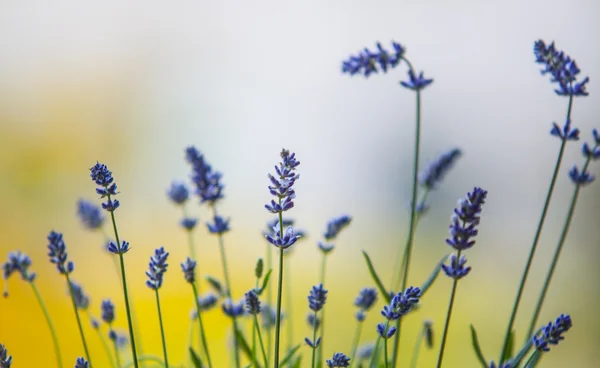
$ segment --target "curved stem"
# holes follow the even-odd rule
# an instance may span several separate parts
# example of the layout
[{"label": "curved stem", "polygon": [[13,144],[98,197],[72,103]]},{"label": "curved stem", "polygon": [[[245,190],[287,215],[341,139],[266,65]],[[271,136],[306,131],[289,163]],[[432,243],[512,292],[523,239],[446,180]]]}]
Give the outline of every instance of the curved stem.
[{"label": "curved stem", "polygon": [[[280,337],[281,315],[282,288],[283,281],[284,249],[280,247],[279,264],[278,294],[277,297],[277,309],[276,324],[274,358],[274,367],[277,368],[279,367],[279,353]],[[283,238],[283,223],[282,212],[279,212],[280,238]],[[279,205],[281,205],[281,198],[279,198]],[[313,351],[314,354],[314,348]]]},{"label": "curved stem", "polygon": [[358,320],[352,347],[351,352],[350,363],[350,367],[352,367],[356,354],[361,334],[363,322],[359,321]]},{"label": "curved stem", "polygon": [[[516,298],[512,310],[508,325],[506,331],[498,365],[502,365],[505,354],[508,347],[509,337],[512,331],[524,289],[541,234],[549,206],[553,193],[555,185],[561,165],[567,140],[566,138],[562,139],[558,156],[548,191],[546,197],[539,222],[537,228],[525,268],[523,272]],[[573,100],[573,94],[569,98],[567,113],[567,121],[571,119],[571,115]]]},{"label": "curved stem", "polygon": [[[319,327],[320,331],[321,343],[317,350],[317,355],[318,361],[317,366],[320,367],[322,366],[322,362],[324,337],[325,312],[325,306],[323,306],[321,313],[321,318]],[[323,256],[321,266],[321,284],[325,287],[325,280],[326,266],[327,254],[323,252]]]},{"label": "curved stem", "polygon": [[264,347],[262,336],[260,329],[260,325],[258,321],[257,315],[254,315],[254,326],[257,332],[260,346],[261,348],[263,359],[265,366],[265,368],[268,368],[268,363],[267,354]]},{"label": "curved stem", "polygon": [[388,358],[388,339],[384,339],[384,352],[385,368],[388,368],[388,363],[389,365]]},{"label": "curved stem", "polygon": [[[317,320],[317,313],[315,310],[314,314],[313,325],[313,339],[312,341],[313,345],[316,344],[316,334],[318,321]],[[315,346],[312,350],[312,363],[311,367],[314,368],[316,367],[316,351],[318,347],[319,346]]]},{"label": "curved stem", "polygon": [[[100,329],[100,326],[97,327],[99,328],[95,328],[98,334],[98,336],[102,344],[106,354],[110,363],[113,368],[117,368],[116,364],[112,355],[110,351],[110,349]],[[92,321],[92,318],[89,312],[90,311],[86,309],[85,311],[87,316],[90,321]]]},{"label": "curved stem", "polygon": [[59,368],[63,367],[61,354],[60,351],[59,343],[55,329],[53,325],[48,311],[33,281],[29,282],[35,295],[39,305],[42,310],[50,331],[52,337],[57,363]]},{"label": "curved stem", "polygon": [[[452,288],[451,295],[448,307],[446,319],[444,327],[439,355],[438,354],[437,368],[441,368],[446,343],[447,335],[453,307],[456,291],[457,287],[458,279],[454,279]],[[457,259],[460,259],[460,249],[457,254]]]},{"label": "curved stem", "polygon": [[75,301],[73,290],[69,275],[68,273],[65,273],[66,280],[68,285],[69,291],[78,326],[79,331],[87,360],[90,366],[92,366],[92,364],[84,333],[79,314],[78,308]]},{"label": "curved stem", "polygon": [[[218,237],[221,258],[225,281],[227,290],[227,295],[233,304],[232,296],[231,285],[229,277],[229,273],[227,263],[224,246],[223,234],[219,232]],[[235,364],[236,368],[240,368],[240,354],[238,346],[238,328],[236,315],[232,317],[233,323],[233,330],[234,350]],[[212,207],[213,213],[213,217],[217,217],[217,213],[215,205],[213,203]]]},{"label": "curved stem", "polygon": [[168,368],[169,367],[167,355],[166,339],[165,337],[163,323],[159,296],[158,289],[156,289],[155,292],[157,307],[159,319],[160,328],[161,332],[162,344],[164,359],[164,363],[166,368]]},{"label": "curved stem", "polygon": [[[267,348],[268,364],[270,361],[270,356],[272,349],[272,340],[273,336],[272,331],[272,326],[269,326],[266,331],[267,337]],[[272,269],[272,245],[267,242],[266,247],[266,269],[268,270]],[[272,309],[273,305],[272,298],[273,300],[272,291],[272,281],[267,286],[267,303]],[[269,364],[264,368],[268,368],[270,366]]]},{"label": "curved stem", "polygon": [[[197,289],[194,283],[191,283],[193,290],[194,295],[194,299],[196,304],[198,318],[200,329],[201,338],[203,346],[206,356],[209,368],[212,368],[211,360],[204,329],[203,327],[202,314],[198,299],[198,294]],[[237,336],[234,336],[234,339],[237,339]]]},{"label": "curved stem", "polygon": [[[417,217],[416,212],[417,191],[420,148],[421,105],[421,95],[420,90],[416,89],[416,120],[413,169],[412,186],[411,209],[409,231],[406,250],[406,258],[402,274],[402,291],[406,288],[408,278],[411,256]],[[396,368],[397,361],[399,353],[399,345],[401,333],[401,323],[402,319],[398,319],[396,324],[397,330],[394,340],[394,347],[392,357],[392,367]],[[413,70],[412,66],[408,60],[404,59],[408,64],[410,69]]]},{"label": "curved stem", "polygon": [[526,362],[523,367],[526,368],[527,368],[531,365],[530,364],[534,362],[536,357],[540,354],[539,353],[537,350],[534,350]]},{"label": "curved stem", "polygon": [[[294,335],[293,328],[293,323],[294,321],[292,312],[293,308],[293,298],[291,281],[290,258],[289,254],[284,257],[285,265],[288,275],[288,277],[284,280],[285,284],[286,297],[287,329],[288,334],[287,343],[287,351],[290,352],[293,348],[293,339]],[[289,368],[293,366],[294,360],[290,359],[288,364]]]}]

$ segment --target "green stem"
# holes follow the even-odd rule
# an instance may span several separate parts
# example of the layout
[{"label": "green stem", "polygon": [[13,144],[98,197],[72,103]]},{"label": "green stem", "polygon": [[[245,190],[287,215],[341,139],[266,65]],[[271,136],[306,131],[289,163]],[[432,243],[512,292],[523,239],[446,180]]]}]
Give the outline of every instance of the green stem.
[{"label": "green stem", "polygon": [[[252,333],[252,358],[255,363],[257,360],[256,356],[257,352],[256,347],[256,333],[257,323],[253,322]],[[257,276],[255,284],[255,289],[258,290],[259,286],[259,279]],[[257,320],[255,317],[255,322],[257,322]],[[269,367],[265,365],[265,368]]]},{"label": "green stem", "polygon": [[[130,339],[132,354],[132,358],[135,368],[138,368],[137,354],[136,350],[134,329],[133,328],[133,323],[131,315],[132,315],[127,288],[126,274],[125,269],[123,253],[119,252],[120,267],[124,297],[126,309],[127,317]],[[114,214],[114,211],[111,211],[111,218],[116,241],[118,249],[121,247],[121,243],[119,239],[118,231]],[[107,195],[109,202],[111,199],[110,195]]]},{"label": "green stem", "polygon": [[[281,315],[281,309],[283,276],[284,256],[284,249],[280,247],[279,264],[278,293],[277,298],[276,328],[275,336],[274,367],[277,368],[279,367],[279,353],[280,337]],[[283,225],[282,212],[279,212],[280,238],[283,238]],[[281,198],[279,198],[279,203],[281,206]],[[313,351],[314,354],[314,348]]]},{"label": "green stem", "polygon": [[259,343],[260,345],[263,357],[264,365],[265,363],[265,368],[268,368],[268,363],[267,354],[264,347],[262,336],[260,329],[260,326],[258,320],[257,315],[254,315],[254,326],[258,334]]},{"label": "green stem", "polygon": [[[99,338],[102,344],[106,354],[110,363],[113,368],[117,368],[116,363],[115,363],[105,338],[100,329],[100,325],[96,329]],[[92,321],[92,318],[89,312],[90,311],[86,309],[85,311],[89,320]]]},{"label": "green stem", "polygon": [[[218,236],[219,245],[222,264],[224,275],[227,291],[227,296],[233,304],[231,286],[226,258],[223,238],[223,234],[219,233]],[[235,364],[236,368],[240,368],[240,354],[238,346],[238,337],[237,339],[238,331],[237,319],[234,315],[232,318],[233,322],[233,328],[234,350]],[[213,216],[214,217],[218,216],[217,215],[216,207],[212,204]]]},{"label": "green stem", "polygon": [[157,307],[161,332],[162,344],[164,359],[165,367],[167,368],[169,367],[167,355],[166,339],[165,337],[163,323],[159,296],[158,289],[155,290],[155,291]]},{"label": "green stem", "polygon": [[[437,363],[437,368],[441,368],[445,348],[447,335],[453,307],[458,281],[458,279],[454,278],[453,283],[450,300],[449,302],[446,319],[442,336],[441,345]],[[460,259],[460,255],[461,251],[459,250],[457,253],[457,259]]]},{"label": "green stem", "polygon": [[385,368],[388,368],[388,339],[384,339],[384,352]]},{"label": "green stem", "polygon": [[[194,295],[194,299],[196,304],[198,318],[200,330],[202,344],[205,351],[208,364],[209,368],[212,368],[211,360],[204,329],[203,326],[202,315],[201,310],[198,299],[198,294],[197,289],[194,283],[191,283],[193,290]],[[237,336],[233,338],[237,340]]]},{"label": "green stem", "polygon": [[[530,251],[526,265],[520,282],[519,287],[512,310],[508,325],[506,331],[502,349],[500,354],[499,365],[501,366],[503,362],[503,358],[508,347],[509,338],[511,334],[525,286],[532,263],[542,231],[549,206],[553,193],[555,185],[561,165],[567,140],[566,136],[562,141],[552,177],[548,190],[542,212]],[[570,94],[567,112],[567,121],[569,121],[571,117],[572,106],[573,102],[573,95]]]},{"label": "green stem", "polygon": [[[380,335],[378,335],[376,341],[371,360],[369,364],[369,368],[374,368],[374,365],[377,359],[378,351],[379,344],[381,340],[382,339]],[[389,325],[390,320],[387,320],[386,323],[384,331],[386,331],[387,332]]]},{"label": "green stem", "polygon": [[[272,342],[273,334],[272,332],[273,330],[271,325],[267,330],[267,350],[268,362],[270,363],[270,357],[272,349]],[[267,245],[266,252],[266,269],[268,270],[272,269],[272,245],[267,242],[266,247]],[[271,308],[273,307],[272,282],[269,282],[267,289],[267,303]],[[269,363],[266,368],[270,367]]]},{"label": "green stem", "polygon": [[[119,367],[120,368],[121,366],[120,356],[117,341],[117,339],[116,339],[114,340],[113,341],[113,345],[115,353],[117,367]],[[110,327],[111,332],[112,331],[112,327]],[[136,361],[134,360],[133,362],[135,363]]]},{"label": "green stem", "polygon": [[63,367],[58,338],[52,322],[48,311],[33,281],[29,282],[35,295],[39,305],[42,310],[50,331],[52,337],[55,354],[57,362],[59,368]]},{"label": "green stem", "polygon": [[[288,354],[293,348],[293,338],[294,334],[293,325],[293,321],[294,321],[292,312],[293,308],[293,298],[291,281],[290,258],[289,254],[284,257],[285,267],[289,276],[284,280],[285,284],[286,294],[287,330],[288,335],[287,342],[287,348]],[[290,358],[288,365],[289,368],[292,368],[294,362]]]},{"label": "green stem", "polygon": [[188,335],[188,342],[187,347],[185,351],[184,357],[187,357],[187,366],[192,366],[191,357],[190,352],[189,354],[190,348],[194,347],[193,346],[193,328],[194,324],[190,323]]},{"label": "green stem", "polygon": [[[319,326],[320,331],[321,343],[317,350],[317,355],[318,361],[317,366],[320,368],[322,365],[323,350],[324,336],[325,306],[323,306],[321,313],[320,328]],[[323,256],[321,266],[321,283],[324,288],[325,282],[326,264],[327,254],[323,253]]]},{"label": "green stem", "polygon": [[[569,230],[576,206],[581,186],[576,184],[575,188],[568,211],[565,223],[562,230],[557,247],[556,249],[541,292],[535,307],[533,316],[530,323],[527,334],[526,336],[530,337],[534,330],[540,313],[556,267]],[[586,172],[590,163],[590,158],[587,158],[582,170],[582,172]],[[594,150],[599,146],[595,145]]]},{"label": "green stem", "polygon": [[352,347],[351,352],[350,367],[352,367],[355,358],[359,343],[362,329],[363,322],[359,321],[357,321],[357,325],[354,338]]},{"label": "green stem", "polygon": [[420,352],[420,348],[422,344],[423,335],[425,334],[425,329],[423,329],[418,335],[414,346],[412,358],[411,359],[410,368],[416,368],[417,366],[418,359]]},{"label": "green stem", "polygon": [[[412,250],[414,240],[415,226],[417,217],[416,212],[417,191],[420,149],[421,110],[421,95],[420,90],[416,89],[416,116],[415,133],[414,154],[411,203],[411,210],[409,230],[406,252],[406,259],[402,275],[402,290],[406,289],[406,284],[408,279]],[[392,357],[392,367],[396,368],[396,366],[399,354],[399,345],[401,333],[401,323],[402,319],[398,319],[396,324],[397,330],[394,340],[394,345]],[[408,65],[410,69],[414,71],[413,67],[408,60],[404,59]]]},{"label": "green stem", "polygon": [[87,361],[91,367],[92,364],[84,333],[83,328],[79,314],[78,308],[75,301],[73,290],[69,275],[68,273],[65,273],[66,280],[68,285],[70,295],[77,322],[80,335],[84,349]]},{"label": "green stem", "polygon": [[534,350],[524,365],[523,368],[527,368],[533,361],[534,363],[535,358],[540,354],[537,350]]},{"label": "green stem", "polygon": [[[317,323],[318,325],[317,318],[317,313],[315,310],[314,314],[313,325],[313,337],[312,341],[313,345],[316,344],[316,339]],[[311,367],[314,368],[316,367],[316,351],[318,347],[313,347],[312,352],[312,363]]]}]

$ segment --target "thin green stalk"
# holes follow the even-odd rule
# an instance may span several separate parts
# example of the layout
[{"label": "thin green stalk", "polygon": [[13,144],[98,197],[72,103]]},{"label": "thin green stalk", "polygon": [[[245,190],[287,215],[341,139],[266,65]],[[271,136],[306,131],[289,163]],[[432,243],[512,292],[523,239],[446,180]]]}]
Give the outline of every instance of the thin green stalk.
[{"label": "thin green stalk", "polygon": [[[201,339],[206,356],[209,368],[212,368],[212,365],[211,360],[204,329],[203,327],[203,323],[201,313],[202,315],[201,310],[198,299],[198,294],[196,286],[194,283],[191,283],[193,289],[194,297],[196,304],[198,318],[200,329]],[[236,338],[235,335],[234,338]]]},{"label": "thin green stalk", "polygon": [[257,316],[258,315],[254,315],[254,327],[256,330],[258,335],[259,343],[261,348],[263,359],[265,366],[265,368],[268,368],[268,363],[267,354],[264,347],[262,336],[260,329],[260,327]]},{"label": "thin green stalk", "polygon": [[[131,309],[129,299],[127,288],[126,274],[125,269],[123,253],[119,252],[119,257],[123,290],[126,309],[127,317],[130,339],[132,354],[132,359],[134,363],[134,367],[138,368],[137,354],[136,350],[134,329],[133,328],[131,313]],[[119,238],[118,231],[114,214],[114,211],[111,211],[111,218],[117,246],[120,250],[121,244]],[[112,200],[111,199],[110,195],[108,195],[108,201]]]},{"label": "thin green stalk", "polygon": [[[378,352],[379,344],[381,340],[382,339],[380,335],[378,335],[376,341],[371,360],[368,367],[370,368],[374,368],[374,364],[376,363]],[[387,331],[389,327],[389,320],[387,320],[386,323],[384,331],[388,332]]]},{"label": "thin green stalk", "polygon": [[189,349],[193,347],[193,328],[194,324],[190,323],[188,335],[188,343],[185,352],[184,357],[187,357],[187,366],[192,366],[192,364],[191,357],[189,351],[191,350]]},{"label": "thin green stalk", "polygon": [[[257,361],[256,354],[257,354],[256,347],[256,333],[257,323],[253,323],[252,332],[252,358],[255,363]],[[258,290],[259,286],[259,279],[257,276],[255,284],[255,290]],[[265,364],[265,368],[268,368],[267,364],[266,366]],[[266,361],[265,359],[265,363],[266,365]]]},{"label": "thin green stalk", "polygon": [[[281,309],[283,276],[284,256],[284,249],[280,247],[279,264],[279,277],[278,284],[277,307],[276,327],[275,338],[274,365],[275,368],[279,368],[279,353],[280,337],[281,315]],[[279,212],[280,236],[283,239],[283,225],[282,212]],[[281,198],[279,198],[279,203],[281,206]],[[313,351],[314,354],[314,348]]]},{"label": "thin green stalk", "polygon": [[[227,291],[227,297],[232,300],[231,284],[230,282],[228,269],[224,246],[223,235],[220,233],[218,236],[219,245],[222,264]],[[237,336],[239,331],[237,323],[237,319],[234,315],[232,318],[233,322],[233,328],[234,350],[235,364],[236,368],[240,368],[240,355]],[[212,204],[213,216],[214,217],[218,216],[217,215],[216,207]]]},{"label": "thin green stalk", "polygon": [[169,367],[167,355],[166,339],[165,337],[163,323],[161,310],[159,294],[158,289],[155,290],[155,291],[157,307],[161,332],[162,344],[164,359],[165,367],[167,368]]},{"label": "thin green stalk", "polygon": [[414,346],[412,358],[411,359],[410,368],[416,368],[417,366],[418,359],[420,352],[420,348],[422,344],[423,335],[425,334],[425,330],[423,329],[418,335]]},{"label": "thin green stalk", "polygon": [[[312,341],[313,345],[316,344],[316,340],[317,324],[318,324],[317,319],[317,313],[315,310],[314,314],[313,327],[313,337]],[[318,346],[312,348],[312,363],[311,367],[314,368],[316,367],[316,351],[318,347]]]},{"label": "thin green stalk", "polygon": [[[117,338],[113,340],[113,345],[115,354],[117,367],[119,367],[120,368],[121,366],[120,356],[117,342]],[[136,361],[134,359],[134,365]],[[112,332],[112,327],[110,327],[111,329]]]},{"label": "thin green stalk", "polygon": [[[98,336],[102,344],[106,354],[109,360],[111,365],[113,368],[117,368],[116,364],[112,355],[110,351],[110,349],[102,332],[100,329],[100,325],[96,328],[95,328],[98,334]],[[89,320],[92,321],[92,318],[89,312],[90,311],[86,309],[85,311]]]},{"label": "thin green stalk", "polygon": [[[532,335],[536,325],[548,290],[555,270],[570,227],[571,222],[573,217],[581,187],[581,185],[576,185],[568,211],[565,223],[562,230],[557,247],[556,249],[541,292],[535,307],[533,316],[530,323],[527,334],[528,338]],[[587,158],[582,170],[582,172],[586,172],[590,163],[590,158]],[[599,146],[595,145],[594,150]]]},{"label": "thin green stalk", "polygon": [[[288,273],[288,277],[285,279],[286,299],[287,325],[287,331],[288,335],[287,342],[287,348],[288,354],[293,348],[293,338],[294,334],[293,329],[293,321],[294,321],[292,312],[293,308],[293,298],[291,281],[290,258],[289,254],[284,257],[285,267]],[[292,368],[294,363],[291,358],[288,363],[288,367]]]},{"label": "thin green stalk", "polygon": [[78,308],[75,301],[73,290],[69,275],[68,273],[65,273],[66,280],[69,288],[69,292],[74,310],[76,317],[77,322],[80,335],[84,349],[87,360],[91,367],[92,364],[84,333],[79,314]]},{"label": "thin green stalk", "polygon": [[[499,365],[502,365],[506,350],[508,346],[509,338],[512,331],[524,289],[541,234],[549,206],[553,193],[555,185],[561,165],[567,140],[565,137],[561,143],[560,149],[548,191],[546,197],[542,212],[530,251],[528,258],[519,286],[505,335],[502,349],[500,353]],[[567,112],[567,121],[569,121],[571,117],[573,99],[573,95],[570,95]]]},{"label": "thin green stalk", "polygon": [[388,363],[389,365],[388,358],[388,339],[384,339],[384,352],[385,368],[388,368]]},{"label": "thin green stalk", "polygon": [[[420,146],[421,109],[421,97],[420,90],[416,89],[416,123],[414,151],[413,173],[412,182],[411,212],[408,239],[407,241],[406,260],[404,264],[404,268],[402,274],[402,291],[406,288],[409,272],[410,263],[415,232],[417,215],[416,210],[418,175],[419,164]],[[399,345],[401,333],[401,323],[402,319],[400,317],[396,324],[397,331],[394,340],[394,347],[392,357],[392,367],[396,368],[396,366],[399,354]],[[410,69],[413,70],[412,65],[405,59]]]},{"label": "thin green stalk", "polygon": [[[270,362],[270,358],[272,349],[272,342],[273,334],[272,332],[273,330],[271,325],[267,330],[267,349],[268,363]],[[268,270],[272,269],[272,245],[267,242],[266,247],[266,269]],[[273,299],[272,292],[272,281],[267,286],[267,303],[272,309],[273,305],[272,300]],[[266,368],[270,367],[270,363],[267,366]]]},{"label": "thin green stalk", "polygon": [[351,351],[350,363],[350,367],[352,367],[355,358],[359,343],[362,329],[363,322],[359,321],[357,321],[357,325],[355,333],[355,336],[353,340],[353,343]]},{"label": "thin green stalk", "polygon": [[63,367],[58,338],[50,317],[49,313],[33,281],[29,282],[35,295],[39,305],[42,310],[50,331],[52,337],[55,354],[57,362],[59,368]]},{"label": "thin green stalk", "polygon": [[[440,350],[437,363],[437,368],[441,368],[443,358],[446,341],[450,321],[456,292],[458,281],[458,279],[454,279],[449,304],[445,323],[441,343]],[[457,259],[460,259],[460,253],[461,253],[460,249],[457,253]]]},{"label": "thin green stalk", "polygon": [[[320,327],[320,331],[321,343],[317,350],[317,355],[318,361],[317,366],[320,368],[322,365],[323,350],[324,336],[325,310],[325,306],[323,306],[321,313]],[[323,256],[321,266],[321,283],[324,287],[325,283],[325,279],[326,265],[327,254],[323,252]]]},{"label": "thin green stalk", "polygon": [[535,361],[535,359],[540,353],[539,351],[535,350],[534,350],[526,362],[523,367],[525,368],[529,367],[531,363]]}]

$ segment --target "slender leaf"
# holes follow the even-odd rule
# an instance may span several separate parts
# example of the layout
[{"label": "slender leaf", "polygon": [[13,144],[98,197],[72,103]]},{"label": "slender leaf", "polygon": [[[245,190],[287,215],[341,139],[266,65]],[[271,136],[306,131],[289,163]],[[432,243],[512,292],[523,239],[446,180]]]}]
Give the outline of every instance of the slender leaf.
[{"label": "slender leaf", "polygon": [[524,359],[532,345],[532,339],[529,339],[527,342],[517,354],[513,360],[512,359],[512,363],[516,368],[520,363],[523,359]]},{"label": "slender leaf", "polygon": [[236,337],[240,347],[241,347],[242,351],[247,357],[250,361],[252,361],[255,367],[258,367],[258,364],[254,358],[250,347],[248,343],[242,333],[238,330],[236,330]]},{"label": "slender leaf", "polygon": [[539,353],[535,355],[530,363],[530,365],[529,366],[533,368],[537,366],[540,360],[541,360],[543,356],[544,355]]},{"label": "slender leaf", "polygon": [[223,287],[221,282],[217,279],[212,276],[206,274],[205,278],[208,283],[214,288],[216,292],[222,296],[226,296],[226,292]]},{"label": "slender leaf", "polygon": [[263,280],[261,288],[256,292],[260,295],[261,293],[262,295],[262,291],[264,291],[268,285],[269,280],[272,273],[272,269],[270,269],[266,274]]},{"label": "slender leaf", "polygon": [[363,254],[367,264],[369,271],[380,292],[385,299],[388,304],[391,300],[391,298],[388,291],[385,288],[381,280],[377,274],[372,263],[370,258],[366,252],[362,251]]},{"label": "slender leaf", "polygon": [[289,351],[285,357],[281,361],[279,365],[282,366],[283,366],[289,362],[301,346],[302,345],[297,345]]},{"label": "slender leaf", "polygon": [[450,255],[445,255],[438,263],[428,278],[421,287],[421,295],[424,295],[426,291],[430,288],[436,279],[440,272],[442,268],[442,266],[446,261],[449,256]]},{"label": "slender leaf", "polygon": [[189,351],[191,358],[193,364],[195,368],[203,368],[203,365],[200,358],[193,349],[192,347],[189,347]]},{"label": "slender leaf", "polygon": [[484,368],[488,368],[487,362],[485,358],[484,357],[479,344],[477,334],[473,325],[470,325],[472,341],[472,344],[476,355],[479,361],[482,365]]},{"label": "slender leaf", "polygon": [[293,368],[301,368],[302,356],[303,355],[299,355],[297,360],[295,362],[293,366]]},{"label": "slender leaf", "polygon": [[514,336],[515,332],[514,330],[509,334],[506,349],[503,354],[502,359],[503,363],[508,361],[513,357],[514,351]]}]

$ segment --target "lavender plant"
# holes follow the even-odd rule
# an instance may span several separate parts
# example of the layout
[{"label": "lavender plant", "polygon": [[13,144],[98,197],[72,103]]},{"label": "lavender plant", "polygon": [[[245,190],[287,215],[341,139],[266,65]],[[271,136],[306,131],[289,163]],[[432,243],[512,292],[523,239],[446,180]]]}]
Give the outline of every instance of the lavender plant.
[{"label": "lavender plant", "polygon": [[[192,288],[193,300],[189,342],[185,350],[192,368],[224,366],[223,358],[210,353],[209,343],[214,347],[216,334],[207,335],[203,320],[207,311],[220,304],[222,313],[231,320],[233,344],[232,363],[239,368],[249,363],[253,367],[301,367],[305,344],[310,350],[310,367],[402,367],[399,350],[402,321],[423,303],[438,275],[442,273],[451,279],[450,297],[439,345],[437,368],[442,367],[446,346],[452,344],[448,338],[459,281],[471,272],[464,253],[475,245],[482,208],[489,193],[477,186],[463,198],[453,212],[447,244],[453,250],[435,265],[428,278],[420,284],[409,283],[411,256],[416,247],[415,231],[419,220],[429,207],[428,196],[440,183],[462,154],[460,149],[452,148],[424,167],[420,168],[421,91],[433,82],[415,69],[405,56],[405,47],[393,41],[391,52],[378,43],[376,52],[366,49],[342,63],[342,72],[351,75],[385,73],[404,63],[408,68],[408,80],[399,83],[416,95],[416,116],[409,225],[405,247],[399,247],[390,283],[386,286],[379,275],[380,270],[367,253],[363,252],[373,284],[362,288],[354,300],[356,328],[349,355],[340,351],[328,356],[323,344],[341,338],[332,332],[325,336],[325,306],[329,292],[325,287],[327,258],[333,251],[340,232],[354,220],[347,214],[331,219],[317,244],[322,256],[320,272],[308,295],[309,314],[306,319],[311,330],[303,343],[294,339],[292,301],[293,280],[289,270],[293,247],[305,233],[294,228],[294,221],[282,215],[294,207],[298,161],[295,154],[283,148],[274,174],[269,174],[269,193],[274,197],[264,208],[276,218],[271,219],[264,237],[268,243],[264,261],[260,257],[254,269],[254,286],[245,293],[243,299],[234,299],[223,236],[231,231],[230,218],[219,215],[217,205],[224,197],[221,173],[214,170],[195,146],[185,149],[185,159],[191,166],[192,192],[184,182],[173,181],[167,190],[167,198],[183,211],[180,226],[187,232],[188,256],[181,264],[183,279]],[[593,143],[583,143],[584,164],[571,169],[568,174],[574,188],[564,225],[521,348],[516,352],[514,324],[551,200],[568,141],[579,140],[580,131],[572,127],[571,114],[575,97],[587,96],[588,77],[582,78],[574,60],[551,44],[538,40],[534,46],[535,61],[543,65],[542,74],[549,74],[557,95],[569,98],[565,123],[561,126],[554,123],[550,133],[559,139],[561,144],[541,215],[515,300],[498,361],[487,360],[481,348],[475,328],[471,326],[472,341],[476,359],[483,368],[535,367],[572,326],[570,315],[561,315],[554,321],[535,330],[549,288],[567,237],[581,189],[594,181],[590,163],[600,158],[600,132],[592,130]],[[100,208],[87,200],[77,201],[77,213],[86,230],[101,231],[107,219],[102,210],[109,212],[115,240],[104,234],[106,249],[114,261],[120,278],[128,327],[128,338],[114,328],[117,307],[109,298],[101,302],[101,324],[89,313],[90,297],[81,285],[70,278],[75,264],[68,257],[63,235],[53,231],[48,235],[48,256],[65,280],[78,325],[85,356],[75,358],[75,368],[90,368],[92,363],[79,312],[84,312],[97,332],[111,366],[115,368],[137,367],[149,359],[163,367],[178,366],[168,360],[169,346],[166,341],[164,324],[160,297],[169,254],[164,247],[156,248],[148,264],[146,286],[154,291],[161,339],[162,357],[141,355],[135,345],[141,335],[137,332],[133,302],[129,297],[124,254],[132,250],[128,242],[120,239],[114,212],[120,205],[117,188],[111,173],[105,165],[98,163],[90,169],[92,179],[98,187],[95,192],[104,200]],[[197,196],[199,204],[208,207],[210,214],[205,229],[218,240],[224,283],[209,275],[199,276],[198,261],[203,259],[196,251],[193,234],[200,220],[187,212],[191,192]],[[28,271],[32,260],[20,251],[10,253],[2,268],[5,281],[15,272],[32,287],[50,330],[58,367],[63,368],[59,343],[51,318],[35,285],[36,274]],[[416,368],[423,340],[429,349],[435,348],[432,321],[426,320],[416,337],[409,367]],[[269,284],[273,264],[271,244],[279,251],[276,300]],[[380,298],[383,302],[380,321],[373,323],[366,322],[367,313],[376,306]],[[286,305],[287,350],[282,354],[283,299]],[[0,368],[11,367],[12,358],[0,343]],[[367,330],[377,334],[375,342],[360,345],[365,322]],[[129,342],[131,349],[131,362],[126,364],[120,350]],[[192,328],[198,322],[200,353],[193,343]],[[200,286],[204,280],[215,292],[201,294]],[[249,331],[253,335],[250,345],[244,334]],[[104,339],[106,334],[112,344],[113,354]]]}]

